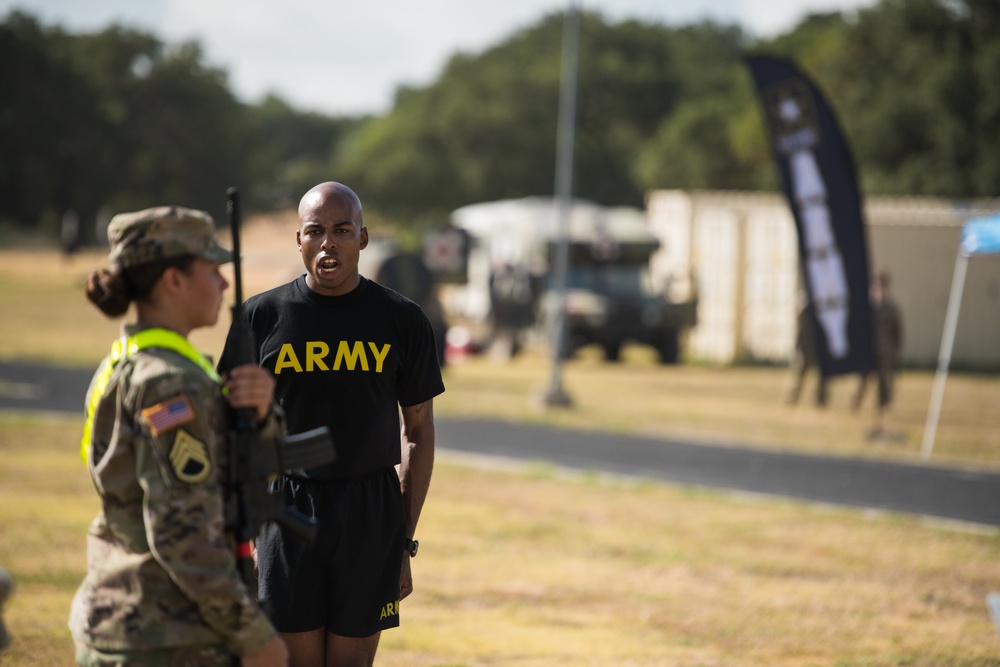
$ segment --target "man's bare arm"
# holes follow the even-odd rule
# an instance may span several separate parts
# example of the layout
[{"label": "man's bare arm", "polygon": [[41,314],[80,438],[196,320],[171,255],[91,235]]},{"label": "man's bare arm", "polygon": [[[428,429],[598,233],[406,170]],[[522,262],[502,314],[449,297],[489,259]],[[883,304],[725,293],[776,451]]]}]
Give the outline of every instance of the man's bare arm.
[{"label": "man's bare arm", "polygon": [[414,536],[418,520],[429,489],[434,460],[435,446],[435,430],[433,412],[433,399],[417,405],[402,408],[403,425],[401,436],[401,451],[400,480],[406,517],[406,537],[410,538]]}]

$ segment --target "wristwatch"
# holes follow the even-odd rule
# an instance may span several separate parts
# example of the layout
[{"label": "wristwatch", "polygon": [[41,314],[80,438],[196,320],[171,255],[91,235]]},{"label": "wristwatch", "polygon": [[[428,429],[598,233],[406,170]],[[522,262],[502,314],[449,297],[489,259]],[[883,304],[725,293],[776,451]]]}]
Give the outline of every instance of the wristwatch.
[{"label": "wristwatch", "polygon": [[417,554],[419,546],[419,541],[406,538],[404,541],[404,551],[408,552],[411,557],[415,557]]}]

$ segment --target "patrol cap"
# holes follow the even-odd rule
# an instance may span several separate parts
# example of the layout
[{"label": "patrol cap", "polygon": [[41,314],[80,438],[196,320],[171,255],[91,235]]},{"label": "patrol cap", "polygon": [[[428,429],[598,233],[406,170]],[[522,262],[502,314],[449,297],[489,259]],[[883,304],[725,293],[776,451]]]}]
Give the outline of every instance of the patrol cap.
[{"label": "patrol cap", "polygon": [[189,254],[201,258],[220,263],[232,261],[233,252],[219,245],[215,237],[214,221],[208,213],[179,206],[162,206],[129,213],[116,214],[109,223],[108,238],[111,249],[110,262],[122,268],[134,267],[151,261]]}]

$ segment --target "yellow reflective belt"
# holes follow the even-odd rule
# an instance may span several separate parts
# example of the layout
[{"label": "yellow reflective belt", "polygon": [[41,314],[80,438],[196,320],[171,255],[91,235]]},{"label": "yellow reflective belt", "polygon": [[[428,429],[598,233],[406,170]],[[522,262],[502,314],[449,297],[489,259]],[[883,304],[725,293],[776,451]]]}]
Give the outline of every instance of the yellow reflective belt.
[{"label": "yellow reflective belt", "polygon": [[160,348],[175,351],[199,366],[213,381],[219,382],[220,378],[210,361],[194,347],[186,338],[171,330],[160,328],[152,328],[141,331],[130,337],[122,337],[114,342],[108,355],[99,366],[93,388],[87,404],[87,414],[80,452],[82,460],[88,461],[92,438],[95,411],[106,390],[114,369],[123,357],[128,357],[143,349],[152,348]]}]

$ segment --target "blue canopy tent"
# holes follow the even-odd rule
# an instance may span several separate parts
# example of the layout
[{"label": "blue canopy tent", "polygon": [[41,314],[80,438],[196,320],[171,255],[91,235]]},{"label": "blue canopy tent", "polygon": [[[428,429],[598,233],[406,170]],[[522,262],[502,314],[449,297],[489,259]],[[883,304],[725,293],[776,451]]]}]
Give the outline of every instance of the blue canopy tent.
[{"label": "blue canopy tent", "polygon": [[933,448],[954,340],[969,258],[973,256],[1000,253],[1000,214],[971,219],[963,226],[951,292],[947,309],[937,369],[923,439],[922,454],[925,459],[929,459]]}]

